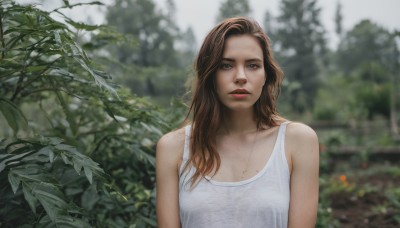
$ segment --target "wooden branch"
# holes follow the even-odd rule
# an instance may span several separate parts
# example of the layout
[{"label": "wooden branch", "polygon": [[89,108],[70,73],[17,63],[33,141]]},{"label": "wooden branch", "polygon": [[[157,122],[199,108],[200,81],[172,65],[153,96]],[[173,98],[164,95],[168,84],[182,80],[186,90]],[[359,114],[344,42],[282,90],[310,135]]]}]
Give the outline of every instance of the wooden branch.
[{"label": "wooden branch", "polygon": [[361,153],[361,151],[363,151],[367,150],[369,154],[399,154],[400,156],[400,148],[398,147],[377,147],[369,149],[364,148],[360,147],[341,147],[337,149],[332,151],[331,153],[334,154],[347,154],[352,155]]}]

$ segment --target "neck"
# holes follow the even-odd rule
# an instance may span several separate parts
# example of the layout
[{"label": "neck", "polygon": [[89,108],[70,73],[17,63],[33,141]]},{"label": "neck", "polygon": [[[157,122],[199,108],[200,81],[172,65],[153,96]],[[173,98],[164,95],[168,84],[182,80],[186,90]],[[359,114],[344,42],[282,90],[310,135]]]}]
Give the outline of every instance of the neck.
[{"label": "neck", "polygon": [[253,133],[258,130],[257,129],[257,124],[254,118],[254,114],[253,110],[245,110],[241,111],[226,111],[224,114],[224,119],[221,126],[221,131],[219,131],[223,134],[244,134]]}]

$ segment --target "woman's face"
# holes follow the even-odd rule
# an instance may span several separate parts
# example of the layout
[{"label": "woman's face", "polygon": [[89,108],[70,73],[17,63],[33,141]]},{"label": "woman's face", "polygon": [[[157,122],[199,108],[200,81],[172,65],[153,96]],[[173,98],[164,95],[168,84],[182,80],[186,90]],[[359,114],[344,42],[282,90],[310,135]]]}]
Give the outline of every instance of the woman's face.
[{"label": "woman's face", "polygon": [[250,35],[235,35],[230,37],[226,40],[222,60],[216,74],[216,87],[218,96],[223,105],[230,110],[237,110],[252,109],[253,105],[259,98],[266,80],[266,76],[263,61],[263,53],[261,47],[256,38]]}]

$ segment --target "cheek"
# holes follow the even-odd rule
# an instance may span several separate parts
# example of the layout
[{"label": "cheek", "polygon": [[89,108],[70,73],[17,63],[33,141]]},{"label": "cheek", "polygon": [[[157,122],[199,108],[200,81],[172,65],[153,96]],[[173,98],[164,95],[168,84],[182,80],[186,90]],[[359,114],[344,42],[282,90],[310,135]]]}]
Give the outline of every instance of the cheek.
[{"label": "cheek", "polygon": [[261,78],[258,84],[259,85],[258,89],[259,87],[260,94],[261,96],[262,91],[267,88],[265,88],[267,82],[266,80],[266,76],[262,75],[264,76],[259,77]]},{"label": "cheek", "polygon": [[215,88],[217,92],[220,91],[224,90],[224,86],[227,84],[225,80],[223,79],[226,78],[222,76],[224,75],[218,75],[217,73],[215,80]]},{"label": "cheek", "polygon": [[221,77],[217,77],[219,76],[217,74],[214,82],[216,95],[219,97],[217,98],[220,98],[223,90],[223,86],[224,84],[222,80],[221,81]]},{"label": "cheek", "polygon": [[261,86],[261,87],[265,85],[267,80],[267,76],[266,76],[265,72],[261,72],[263,73],[260,73],[259,78],[259,83]]}]

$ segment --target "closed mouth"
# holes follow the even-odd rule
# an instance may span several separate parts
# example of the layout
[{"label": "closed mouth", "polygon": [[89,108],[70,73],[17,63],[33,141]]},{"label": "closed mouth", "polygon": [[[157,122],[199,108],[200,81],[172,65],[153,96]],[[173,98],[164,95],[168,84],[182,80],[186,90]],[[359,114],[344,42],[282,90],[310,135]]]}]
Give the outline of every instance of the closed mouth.
[{"label": "closed mouth", "polygon": [[232,94],[249,94],[251,93],[244,89],[237,89],[229,93]]}]

